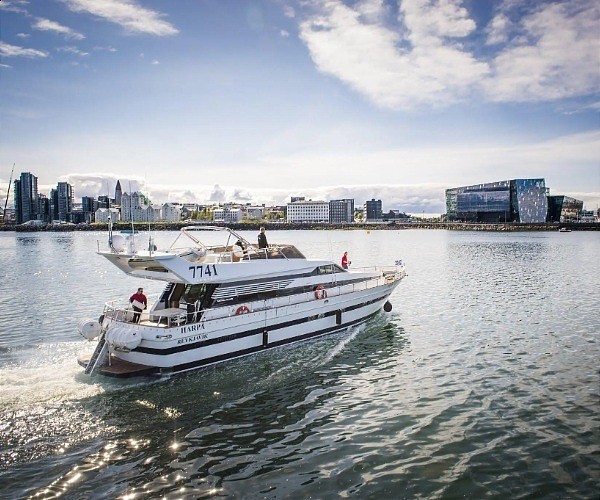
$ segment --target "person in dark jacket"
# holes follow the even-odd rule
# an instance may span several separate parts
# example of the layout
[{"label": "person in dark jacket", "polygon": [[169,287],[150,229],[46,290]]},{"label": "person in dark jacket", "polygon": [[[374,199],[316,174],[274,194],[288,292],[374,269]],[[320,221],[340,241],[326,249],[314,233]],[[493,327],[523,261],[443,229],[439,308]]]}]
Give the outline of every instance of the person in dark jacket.
[{"label": "person in dark jacket", "polygon": [[[137,292],[131,296],[129,300],[132,305],[134,311],[133,320],[134,323],[138,323],[140,319],[141,313],[147,306],[147,298],[144,294],[142,288],[138,288]],[[137,304],[144,305],[141,309]]]},{"label": "person in dark jacket", "polygon": [[258,243],[259,249],[268,248],[268,244],[265,232],[265,228],[264,227],[260,227],[260,231],[258,237]]}]

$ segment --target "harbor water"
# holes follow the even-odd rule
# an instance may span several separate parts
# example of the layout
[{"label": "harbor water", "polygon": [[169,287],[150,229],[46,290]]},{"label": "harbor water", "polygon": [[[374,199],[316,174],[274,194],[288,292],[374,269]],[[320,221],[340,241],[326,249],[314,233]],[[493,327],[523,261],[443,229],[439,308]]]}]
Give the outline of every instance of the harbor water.
[{"label": "harbor water", "polygon": [[[270,243],[293,243],[310,258],[340,258],[347,250],[354,268],[405,261],[408,274],[390,298],[394,309],[352,329],[161,380],[149,379],[119,380],[87,377],[76,363],[77,356],[95,347],[76,333],[79,319],[99,317],[104,301],[130,295],[140,285],[150,294],[159,292],[164,284],[130,278],[95,253],[98,239],[104,246],[107,233],[0,233],[0,497],[5,498],[163,498],[197,498],[215,496],[238,498],[486,498],[596,498],[600,489],[600,363],[598,297],[600,270],[600,234],[596,232],[486,232],[418,230],[361,231],[268,231]],[[156,243],[171,242],[175,233],[155,233]],[[255,232],[241,233],[254,242]]]}]

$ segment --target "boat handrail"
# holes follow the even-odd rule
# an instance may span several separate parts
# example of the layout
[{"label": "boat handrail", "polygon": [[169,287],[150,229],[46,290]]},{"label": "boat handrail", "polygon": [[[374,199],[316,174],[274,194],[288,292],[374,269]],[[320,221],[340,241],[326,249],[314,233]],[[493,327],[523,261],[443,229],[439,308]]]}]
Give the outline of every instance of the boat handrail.
[{"label": "boat handrail", "polygon": [[[238,315],[241,304],[189,311],[183,307],[154,310],[150,308],[145,310],[141,313],[139,325],[143,327],[161,327],[165,328],[197,323],[198,321],[187,322],[188,315],[202,318],[201,322],[220,320]],[[341,296],[387,284],[403,278],[405,274],[404,268],[374,266],[365,269],[376,269],[381,271],[381,275],[356,283],[345,284],[333,281],[330,287],[326,289],[327,297]],[[299,294],[262,300],[263,305],[255,308],[250,312],[263,311],[267,309],[275,309],[305,302],[314,299],[314,290]],[[116,322],[128,323],[132,322],[134,312],[131,307],[123,308],[116,307],[116,303],[123,299],[118,299],[105,303],[104,316]],[[272,305],[274,301],[278,301],[277,305]],[[387,274],[394,269],[394,274]],[[262,301],[250,301],[254,303]]]}]

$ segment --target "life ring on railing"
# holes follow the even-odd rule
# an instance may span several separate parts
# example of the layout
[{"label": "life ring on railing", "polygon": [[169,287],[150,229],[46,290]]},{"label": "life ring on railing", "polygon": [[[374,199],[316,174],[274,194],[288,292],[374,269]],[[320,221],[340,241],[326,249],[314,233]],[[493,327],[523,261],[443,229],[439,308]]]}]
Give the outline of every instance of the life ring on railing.
[{"label": "life ring on railing", "polygon": [[247,314],[251,312],[251,311],[249,307],[245,305],[242,305],[238,307],[235,313],[237,315],[243,314]]},{"label": "life ring on railing", "polygon": [[327,297],[327,292],[324,286],[322,285],[318,285],[315,289],[315,290],[314,294],[316,299],[323,299]]}]

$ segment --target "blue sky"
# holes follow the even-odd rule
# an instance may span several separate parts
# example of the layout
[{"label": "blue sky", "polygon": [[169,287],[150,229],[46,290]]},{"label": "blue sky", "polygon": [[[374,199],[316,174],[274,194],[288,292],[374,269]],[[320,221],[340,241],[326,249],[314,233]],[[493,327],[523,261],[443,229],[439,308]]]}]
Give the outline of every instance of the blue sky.
[{"label": "blue sky", "polygon": [[595,0],[546,1],[501,0],[295,1],[271,0],[2,0],[0,7],[0,199],[4,197],[11,167],[38,175],[41,192],[46,192],[61,179],[74,183],[76,196],[106,194],[120,177],[125,190],[139,186],[156,201],[243,201],[283,203],[293,194],[326,199],[352,196],[359,204],[373,197],[383,199],[384,209],[397,208],[410,212],[443,213],[445,188],[511,178],[544,177],[553,194],[568,194],[584,200],[590,210],[600,205],[600,8]]}]

